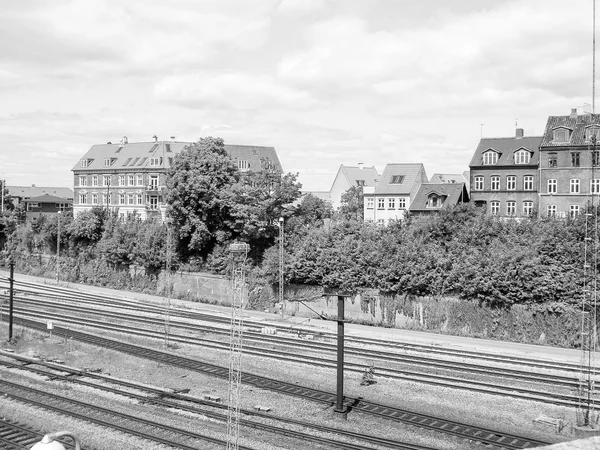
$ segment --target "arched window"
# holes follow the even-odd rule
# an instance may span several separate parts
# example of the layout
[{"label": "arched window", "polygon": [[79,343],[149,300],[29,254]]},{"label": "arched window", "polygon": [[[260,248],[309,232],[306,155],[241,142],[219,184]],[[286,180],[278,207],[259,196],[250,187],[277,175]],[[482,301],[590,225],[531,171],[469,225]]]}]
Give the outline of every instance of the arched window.
[{"label": "arched window", "polygon": [[530,161],[531,153],[526,150],[522,149],[514,153],[514,160],[515,164],[528,164]]},{"label": "arched window", "polygon": [[483,154],[483,164],[486,165],[493,165],[497,163],[498,157],[498,153],[492,150],[489,150],[484,153]]}]

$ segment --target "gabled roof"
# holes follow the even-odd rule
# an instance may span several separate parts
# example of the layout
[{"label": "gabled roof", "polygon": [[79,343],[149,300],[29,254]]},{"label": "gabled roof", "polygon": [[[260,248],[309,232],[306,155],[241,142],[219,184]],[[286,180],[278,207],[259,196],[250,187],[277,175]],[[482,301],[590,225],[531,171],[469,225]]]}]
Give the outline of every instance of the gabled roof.
[{"label": "gabled roof", "polygon": [[[432,211],[446,209],[459,203],[468,201],[468,195],[465,183],[461,182],[459,183],[434,183],[422,184],[417,194],[411,204],[409,210],[411,211]],[[447,197],[441,207],[426,207],[431,193]]]},{"label": "gabled roof", "polygon": [[25,198],[24,202],[47,203],[72,203],[72,199],[66,199],[62,197],[60,197],[49,195],[45,194],[47,195],[41,195],[41,196]]},{"label": "gabled roof", "polygon": [[[374,191],[375,194],[404,194],[409,195],[413,189],[416,183],[428,182],[427,180],[424,167],[422,163],[398,163],[394,164],[387,164]],[[404,178],[401,184],[393,184],[391,179],[395,176],[403,176]]]},{"label": "gabled roof", "polygon": [[[585,129],[590,126],[600,124],[600,114],[593,114],[573,115],[564,116],[549,116],[541,144],[542,147],[551,147],[556,146],[560,147],[571,146],[585,146],[589,144],[585,139]],[[553,130],[558,128],[567,128],[572,130],[569,142],[553,142]]]},{"label": "gabled roof", "polygon": [[10,196],[14,197],[27,198],[40,196],[46,194],[60,197],[62,202],[66,199],[73,199],[73,193],[72,189],[63,187],[47,187],[25,186],[7,186]]},{"label": "gabled roof", "polygon": [[339,169],[338,173],[343,175],[350,186],[358,186],[357,181],[360,180],[364,181],[364,186],[370,186],[372,187],[376,185],[379,179],[379,174],[374,166],[359,168],[361,167],[347,166],[341,165]]},{"label": "gabled roof", "polygon": [[[88,171],[100,173],[104,170],[122,169],[131,169],[132,172],[142,168],[165,169],[170,168],[173,157],[187,147],[193,144],[192,142],[168,141],[159,141],[155,142],[144,142],[120,144],[94,144],[72,169],[72,171]],[[235,159],[248,161],[250,170],[259,170],[261,167],[260,163],[261,159],[268,158],[278,170],[282,171],[281,165],[274,147],[235,145],[226,144],[225,149],[230,156]],[[158,158],[163,158],[159,166],[150,166],[150,158]],[[112,161],[111,166],[105,166],[104,161],[109,157]],[[86,167],[81,166],[82,159],[89,161]]]},{"label": "gabled roof", "polygon": [[[440,183],[446,184],[450,183],[451,184],[465,182],[469,181],[465,178],[465,174],[448,174],[434,173],[429,182],[429,184],[442,184]],[[466,172],[466,173],[468,177],[468,172]]]},{"label": "gabled roof", "polygon": [[[510,165],[519,166],[523,166],[523,164],[515,164],[514,159],[514,152],[522,148],[529,150],[532,154],[529,164],[524,165],[538,165],[539,161],[539,147],[542,140],[541,136],[525,137],[519,138],[515,137],[493,138],[483,138],[481,139],[469,165],[470,168],[477,167],[510,166]],[[483,165],[483,154],[490,149],[495,151],[499,154],[497,163],[494,165]]]}]

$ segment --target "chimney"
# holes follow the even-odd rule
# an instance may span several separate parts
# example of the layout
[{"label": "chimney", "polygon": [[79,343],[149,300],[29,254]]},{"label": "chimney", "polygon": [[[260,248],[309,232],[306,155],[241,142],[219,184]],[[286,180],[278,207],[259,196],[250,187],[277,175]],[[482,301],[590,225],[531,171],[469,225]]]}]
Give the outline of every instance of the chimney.
[{"label": "chimney", "polygon": [[358,164],[359,169],[362,170],[363,170],[364,166],[364,163],[360,162]]},{"label": "chimney", "polygon": [[577,108],[572,108],[571,111],[570,118],[577,118]]},{"label": "chimney", "polygon": [[122,144],[127,144],[128,142],[128,140],[127,136],[123,136],[122,140]]},{"label": "chimney", "polygon": [[158,138],[155,134],[153,137],[155,144],[157,142]]},{"label": "chimney", "polygon": [[524,130],[521,128],[516,128],[516,138],[519,139],[523,138],[524,134]]},{"label": "chimney", "polygon": [[173,141],[177,138],[174,136],[172,136],[170,137],[171,141]]}]

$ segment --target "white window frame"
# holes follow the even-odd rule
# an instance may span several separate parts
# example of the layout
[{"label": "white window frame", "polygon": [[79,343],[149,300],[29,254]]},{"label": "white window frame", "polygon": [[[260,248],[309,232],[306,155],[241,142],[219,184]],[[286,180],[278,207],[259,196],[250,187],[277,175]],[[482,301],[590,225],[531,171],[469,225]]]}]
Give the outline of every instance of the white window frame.
[{"label": "white window frame", "polygon": [[580,213],[580,206],[578,205],[570,205],[569,215],[572,219],[573,218],[577,217]]},{"label": "white window frame", "polygon": [[377,198],[377,209],[383,210],[384,208],[385,210],[385,199],[384,197],[381,197]]},{"label": "white window frame", "polygon": [[238,160],[238,168],[240,171],[244,171],[249,169],[249,162],[246,160]]},{"label": "white window frame", "polygon": [[557,180],[555,179],[548,179],[547,182],[547,193],[554,194],[558,193],[557,192]]},{"label": "white window frame", "polygon": [[507,190],[516,190],[516,176],[512,175],[508,175],[510,176],[507,176]]},{"label": "white window frame", "polygon": [[159,183],[159,176],[157,175],[151,175],[149,178],[149,187],[153,188],[154,189],[158,189]]},{"label": "white window frame", "polygon": [[500,211],[500,202],[498,201],[490,201],[490,213],[493,215],[498,215]]},{"label": "white window frame", "polygon": [[600,127],[596,126],[591,126],[585,129],[585,140],[590,142],[592,135],[595,135],[597,141],[600,140]]},{"label": "white window frame", "polygon": [[143,198],[142,194],[136,194],[136,204],[139,205],[143,205]]},{"label": "white window frame", "polygon": [[150,166],[159,166],[160,164],[160,158],[158,157],[153,157],[151,158],[150,159]]},{"label": "white window frame", "polygon": [[88,167],[89,163],[89,160],[87,159],[83,159],[82,161],[81,159],[81,165],[79,166],[86,168],[84,167]]},{"label": "white window frame", "polygon": [[118,186],[126,186],[126,176],[124,175],[118,175]]},{"label": "white window frame", "polygon": [[110,167],[112,163],[112,162],[111,158],[105,158],[104,161],[104,167]]},{"label": "white window frame", "polygon": [[406,209],[406,199],[404,198],[399,198],[398,201],[398,209]]},{"label": "white window frame", "polygon": [[93,175],[92,178],[92,186],[97,187],[98,185],[98,177],[97,175]]},{"label": "white window frame", "polygon": [[110,175],[103,175],[103,186],[106,187],[110,185],[111,177]]},{"label": "white window frame", "polygon": [[396,201],[396,199],[392,197],[391,197],[389,198],[388,199],[388,209],[395,209]]},{"label": "white window frame", "polygon": [[85,187],[86,185],[87,187],[87,176],[79,176],[79,186]]},{"label": "white window frame", "polygon": [[570,193],[573,194],[579,194],[581,190],[580,189],[580,179],[570,179]]},{"label": "white window frame", "polygon": [[137,174],[136,177],[136,185],[139,186],[143,186],[144,184],[144,178],[143,174]]},{"label": "white window frame", "polygon": [[557,206],[555,205],[547,205],[547,216],[550,217],[555,217],[557,213]]},{"label": "white window frame", "polygon": [[523,184],[524,190],[529,191],[535,190],[534,189],[534,177],[531,175],[525,175],[523,178]]},{"label": "white window frame", "polygon": [[524,217],[525,216],[531,216],[533,213],[533,201],[531,201],[525,200],[527,201],[523,201],[523,208],[522,208]]},{"label": "white window frame", "polygon": [[590,193],[595,194],[600,194],[600,179],[591,179],[590,182]]},{"label": "white window frame", "polygon": [[366,200],[366,208],[369,209],[374,209],[374,198],[372,197],[367,197]]},{"label": "white window frame", "polygon": [[498,158],[498,153],[494,151],[490,150],[487,151],[482,154],[483,158],[483,165],[493,165],[497,164]]},{"label": "white window frame", "polygon": [[561,128],[553,130],[553,141],[556,142],[569,142],[570,138],[570,131],[564,128]]},{"label": "white window frame", "polygon": [[507,201],[506,204],[506,212],[507,216],[512,216],[516,215],[516,201]]},{"label": "white window frame", "polygon": [[529,164],[530,160],[531,154],[529,151],[522,149],[516,152],[515,151],[514,160],[515,164]]},{"label": "white window frame", "polygon": [[91,196],[91,201],[92,205],[97,205],[98,203],[98,194],[96,193],[92,193]]},{"label": "white window frame", "polygon": [[490,181],[491,179],[491,190],[495,191],[499,191],[500,189],[500,176],[491,176]]},{"label": "white window frame", "polygon": [[128,193],[127,196],[127,204],[130,205],[134,205],[135,200],[134,195],[133,193]]},{"label": "white window frame", "polygon": [[87,194],[80,193],[79,196],[79,204],[87,204]]},{"label": "white window frame", "polygon": [[123,193],[119,193],[119,205],[123,205],[127,204],[124,202],[126,201],[125,198],[125,194]]},{"label": "white window frame", "polygon": [[135,176],[132,174],[128,174],[127,177],[128,185],[130,186],[134,186],[135,180]]},{"label": "white window frame", "polygon": [[474,179],[474,190],[476,190],[480,191],[484,189],[484,176],[475,176]]}]

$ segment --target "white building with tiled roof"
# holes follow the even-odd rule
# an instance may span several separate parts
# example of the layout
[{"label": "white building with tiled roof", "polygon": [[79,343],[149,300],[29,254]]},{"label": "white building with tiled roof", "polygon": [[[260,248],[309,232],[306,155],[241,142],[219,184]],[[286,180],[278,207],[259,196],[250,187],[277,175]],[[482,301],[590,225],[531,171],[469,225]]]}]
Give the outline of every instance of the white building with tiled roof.
[{"label": "white building with tiled roof", "polygon": [[340,165],[340,167],[329,192],[329,199],[333,208],[336,209],[341,206],[341,198],[344,193],[353,186],[370,187],[374,187],[377,183],[379,178],[379,174],[374,166],[366,167],[361,162],[356,166],[348,166]]},{"label": "white building with tiled roof", "polygon": [[[99,206],[117,210],[122,217],[135,213],[144,220],[153,217],[164,217],[166,206],[164,194],[166,190],[166,172],[171,166],[174,157],[193,142],[167,141],[141,142],[129,143],[125,136],[120,144],[112,143],[93,145],[72,169],[74,176],[74,193],[73,210],[74,214]],[[231,145],[225,144],[225,150],[236,161],[241,172],[261,169],[261,160],[269,160],[276,170],[283,172],[274,147]]]},{"label": "white building with tiled roof", "polygon": [[423,163],[402,163],[400,164],[387,164],[376,186],[363,188],[364,200],[364,220],[375,222],[379,224],[386,224],[391,221],[404,219],[421,185],[428,182],[428,180]]}]

